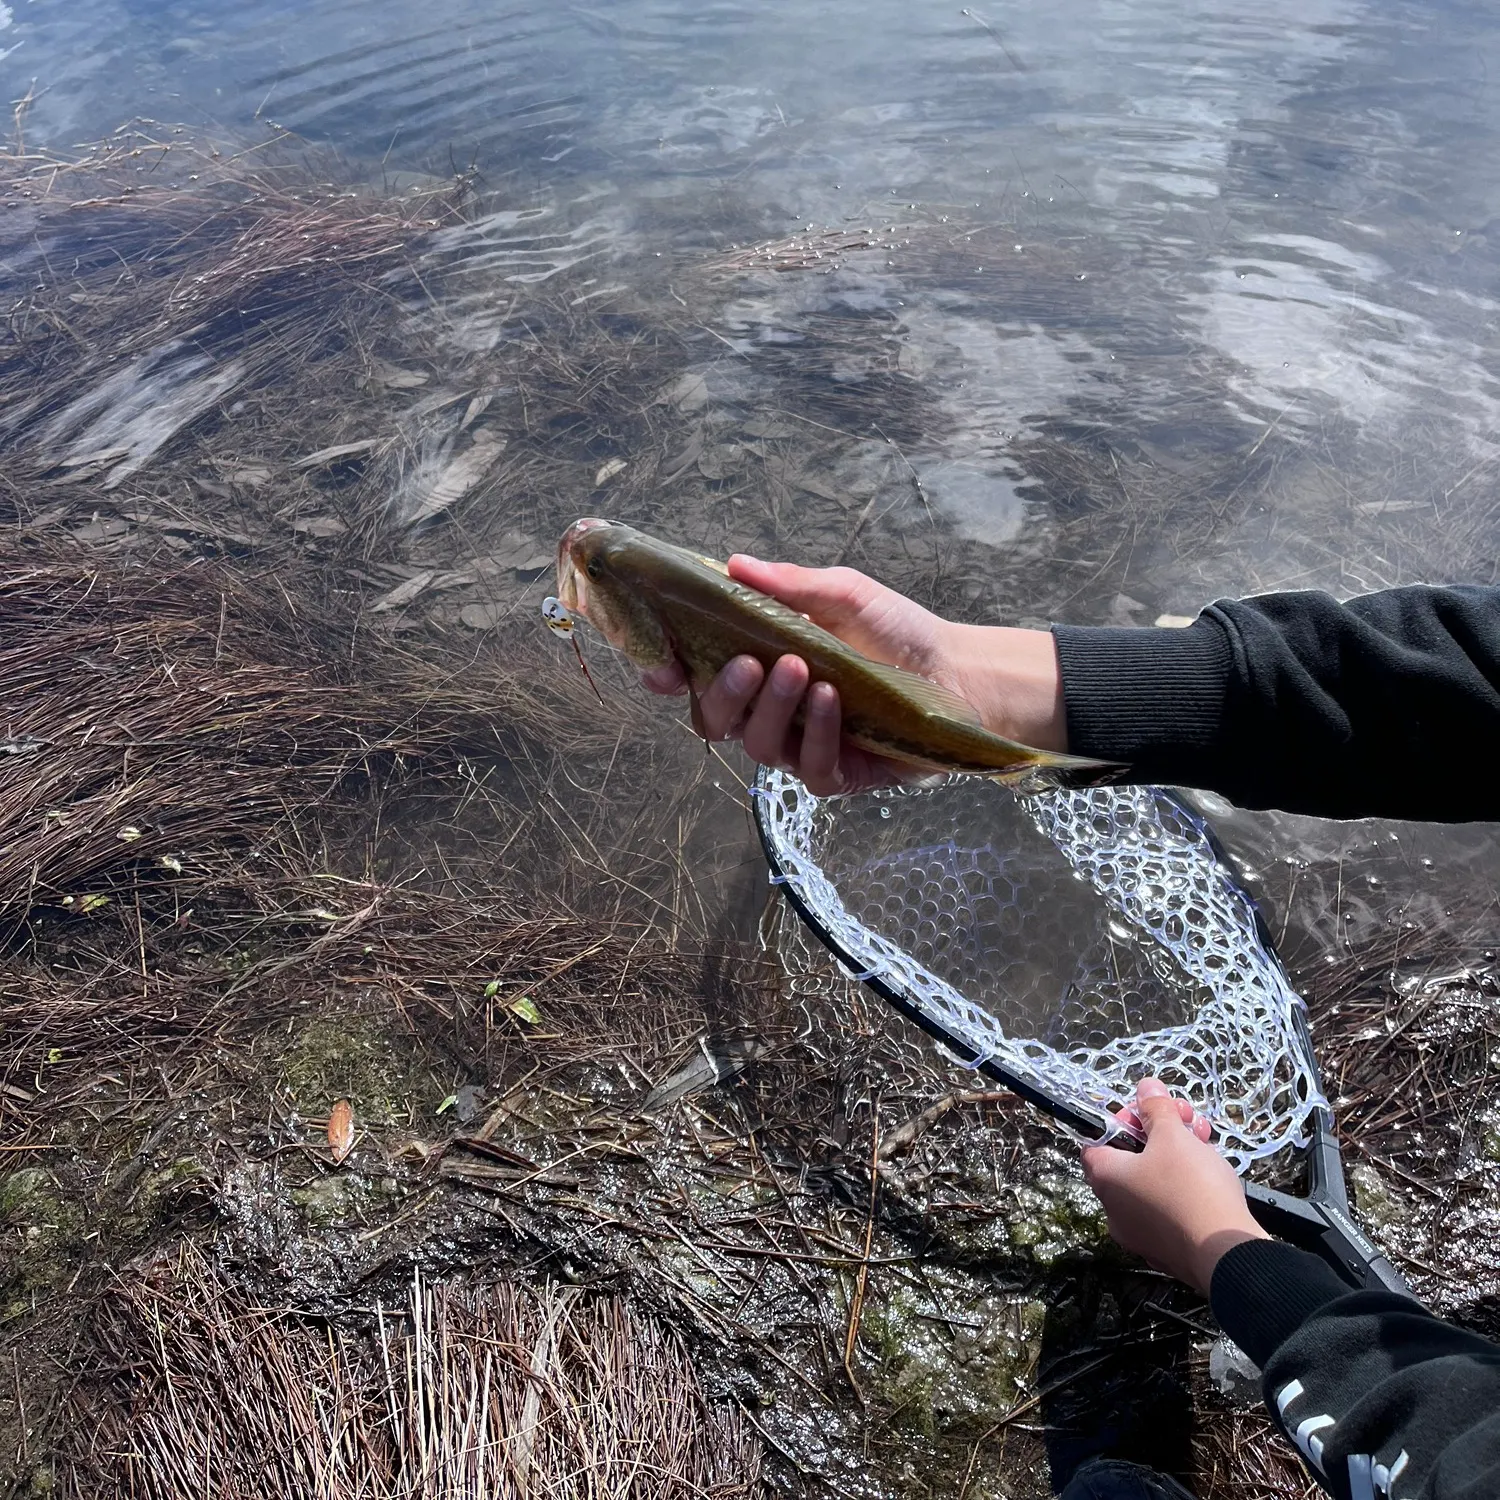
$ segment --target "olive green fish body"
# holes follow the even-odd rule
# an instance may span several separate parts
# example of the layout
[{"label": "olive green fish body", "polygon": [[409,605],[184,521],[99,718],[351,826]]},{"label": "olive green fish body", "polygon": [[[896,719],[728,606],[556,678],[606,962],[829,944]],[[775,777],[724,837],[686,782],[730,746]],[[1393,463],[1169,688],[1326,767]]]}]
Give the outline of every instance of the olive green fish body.
[{"label": "olive green fish body", "polygon": [[721,564],[616,523],[583,519],[568,530],[559,546],[558,593],[564,605],[582,614],[641,669],[679,663],[696,698],[734,656],[750,655],[768,671],[782,655],[793,654],[806,661],[812,681],[828,681],[839,693],[845,735],[862,748],[927,771],[964,772],[1050,785],[1081,785],[1108,779],[1119,769],[1096,761],[1028,748],[987,731],[970,705],[948,690],[899,668],[873,661],[776,599],[733,581]]}]

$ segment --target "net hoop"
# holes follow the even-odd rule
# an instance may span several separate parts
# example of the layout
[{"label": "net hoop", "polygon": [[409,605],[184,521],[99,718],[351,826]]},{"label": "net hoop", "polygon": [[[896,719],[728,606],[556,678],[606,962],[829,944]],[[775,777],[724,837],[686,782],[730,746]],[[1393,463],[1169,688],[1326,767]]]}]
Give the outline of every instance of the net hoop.
[{"label": "net hoop", "polygon": [[[997,1018],[904,947],[851,910],[845,893],[819,864],[819,850],[841,812],[861,799],[820,799],[785,772],[761,769],[751,799],[772,874],[802,918],[853,978],[864,981],[936,1038],[964,1065],[980,1069],[1042,1108],[1083,1139],[1107,1139],[1122,1132],[1112,1113],[1132,1099],[1136,1079],[1152,1072],[1185,1092],[1210,1120],[1223,1153],[1241,1173],[1254,1162],[1308,1144],[1316,1111],[1327,1107],[1307,1038],[1305,1010],[1277,957],[1258,910],[1205,821],[1173,793],[1157,787],[1113,787],[1019,795],[993,782],[960,777],[939,786],[872,793],[900,811],[908,798],[942,799],[962,782],[965,816],[942,847],[972,873],[1003,859],[972,816],[973,797],[995,798],[996,821],[1020,813],[1062,855],[1053,878],[1066,881],[1068,868],[1090,886],[1126,937],[1154,963],[1179,975],[1198,1000],[1184,1023],[1117,1036],[1098,1046],[1056,1046],[1038,1037],[1009,1034]],[[950,913],[944,941],[962,939],[961,923]]]}]

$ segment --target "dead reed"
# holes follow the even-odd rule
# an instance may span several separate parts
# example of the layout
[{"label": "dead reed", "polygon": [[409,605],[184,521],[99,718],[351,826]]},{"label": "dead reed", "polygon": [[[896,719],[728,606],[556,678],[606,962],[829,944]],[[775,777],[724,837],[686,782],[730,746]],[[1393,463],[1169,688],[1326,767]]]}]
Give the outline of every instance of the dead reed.
[{"label": "dead reed", "polygon": [[567,719],[572,679],[557,673],[530,683],[523,672],[475,667],[461,690],[448,671],[358,639],[358,616],[321,607],[316,597],[293,602],[287,578],[181,566],[169,572],[90,562],[64,550],[0,546],[0,673],[6,683],[0,785],[0,912],[13,920],[38,902],[67,905],[110,872],[130,865],[170,873],[212,851],[265,838],[282,818],[323,801],[335,788],[377,776],[454,766],[463,756],[501,755],[527,737],[555,736]]},{"label": "dead reed", "polygon": [[433,1285],[417,1274],[405,1306],[377,1306],[353,1324],[321,1324],[251,1304],[198,1253],[186,1248],[142,1273],[126,1273],[99,1308],[96,1353],[75,1391],[69,1451],[59,1491],[80,1500],[179,1500],[209,1494],[228,1500],[282,1494],[329,1500],[445,1500],[482,1495],[501,1500],[730,1500],[762,1494],[760,1443],[736,1409],[709,1403],[682,1339],[626,1301],[550,1284],[509,1282]]}]

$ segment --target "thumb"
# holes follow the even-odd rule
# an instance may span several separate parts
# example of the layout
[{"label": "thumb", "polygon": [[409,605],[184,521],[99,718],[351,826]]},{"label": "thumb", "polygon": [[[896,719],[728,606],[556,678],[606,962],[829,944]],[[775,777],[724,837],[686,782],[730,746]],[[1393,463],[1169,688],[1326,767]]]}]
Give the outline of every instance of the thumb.
[{"label": "thumb", "polygon": [[736,554],[729,559],[728,570],[734,580],[770,595],[836,633],[841,627],[855,621],[881,591],[881,585],[856,570],[848,568],[810,568],[788,563],[771,563],[743,554]]},{"label": "thumb", "polygon": [[1144,1078],[1137,1084],[1135,1112],[1149,1141],[1155,1131],[1164,1128],[1169,1124],[1183,1125],[1182,1115],[1177,1102],[1163,1083],[1154,1078]]}]

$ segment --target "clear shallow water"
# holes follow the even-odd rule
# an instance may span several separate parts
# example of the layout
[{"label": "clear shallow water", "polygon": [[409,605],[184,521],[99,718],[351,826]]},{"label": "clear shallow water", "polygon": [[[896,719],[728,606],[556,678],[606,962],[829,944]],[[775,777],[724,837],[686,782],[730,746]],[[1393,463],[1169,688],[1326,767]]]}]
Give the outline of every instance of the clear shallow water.
[{"label": "clear shallow water", "polygon": [[[889,234],[886,265],[866,254],[820,276],[755,278],[716,315],[707,376],[715,400],[742,389],[765,351],[796,351],[819,318],[879,323],[931,420],[908,454],[935,508],[973,541],[1046,553],[1066,497],[1026,454],[1037,439],[1117,450],[1135,466],[1125,490],[1173,485],[1188,501],[1143,511],[1104,569],[1068,599],[1071,618],[1146,623],[1219,594],[1315,585],[1345,594],[1417,578],[1493,578],[1500,554],[1490,501],[1499,468],[1496,269],[1500,253],[1500,108],[1489,85],[1500,29],[1482,6],[1271,0],[1246,12],[1169,0],[1065,0],[1053,5],[754,4],[428,5],[185,5],[28,0],[0,31],[7,98],[35,90],[26,137],[63,148],[138,114],[251,140],[271,122],[338,149],[371,175],[477,168],[486,187],[548,211],[548,224],[587,226],[587,252],[618,277],[660,257],[667,268],[712,250],[809,229],[875,228]],[[1288,855],[1362,880],[1373,922],[1410,909],[1414,889],[1431,913],[1492,893],[1500,859],[1487,832],[1401,834],[1398,870],[1378,842],[1387,832],[1253,818],[1234,825],[1258,870]],[[1295,926],[1332,941],[1326,882],[1292,898]],[[872,375],[858,354],[825,372],[854,412]],[[1183,512],[1202,473],[1206,507],[1225,511],[1210,536],[1185,538]],[[1044,605],[1016,596],[998,612],[1019,619]]]}]

